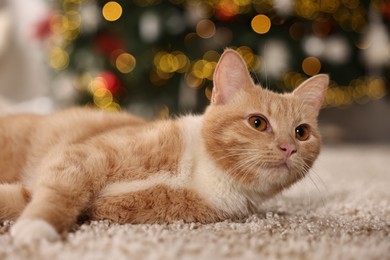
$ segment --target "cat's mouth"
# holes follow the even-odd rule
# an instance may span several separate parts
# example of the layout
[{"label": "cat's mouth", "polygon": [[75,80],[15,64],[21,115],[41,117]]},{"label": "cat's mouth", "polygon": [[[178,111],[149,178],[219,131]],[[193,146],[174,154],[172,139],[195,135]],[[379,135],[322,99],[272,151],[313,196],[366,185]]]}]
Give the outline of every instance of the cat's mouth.
[{"label": "cat's mouth", "polygon": [[268,168],[275,171],[281,171],[285,170],[290,171],[290,167],[288,163],[286,162],[281,163],[272,165],[269,165]]},{"label": "cat's mouth", "polygon": [[287,163],[284,163],[274,166],[274,168],[279,169],[289,169],[290,168]]}]

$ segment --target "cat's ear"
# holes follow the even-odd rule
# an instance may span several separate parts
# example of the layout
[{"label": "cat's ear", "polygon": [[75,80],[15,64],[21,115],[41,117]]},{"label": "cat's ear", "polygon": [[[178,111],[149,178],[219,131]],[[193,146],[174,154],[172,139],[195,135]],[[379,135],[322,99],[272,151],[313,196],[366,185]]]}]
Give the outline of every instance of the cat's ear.
[{"label": "cat's ear", "polygon": [[302,83],[294,90],[293,94],[301,100],[305,104],[312,107],[317,113],[321,109],[329,83],[329,76],[325,74],[319,74],[306,80]]},{"label": "cat's ear", "polygon": [[239,90],[255,86],[250,75],[245,62],[241,56],[235,51],[231,49],[227,49],[221,56],[214,73],[213,83],[214,83],[211,100],[212,104],[216,104],[216,105],[229,103],[229,102]]}]

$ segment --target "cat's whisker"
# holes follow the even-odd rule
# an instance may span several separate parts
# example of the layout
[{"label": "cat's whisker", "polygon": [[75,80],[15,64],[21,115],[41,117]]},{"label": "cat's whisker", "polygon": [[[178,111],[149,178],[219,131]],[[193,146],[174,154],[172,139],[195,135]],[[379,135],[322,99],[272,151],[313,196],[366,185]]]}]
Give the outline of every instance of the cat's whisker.
[{"label": "cat's whisker", "polygon": [[253,153],[258,151],[258,149],[252,148],[229,148],[224,150],[225,154],[232,155],[236,155],[242,153]]},{"label": "cat's whisker", "polygon": [[[312,170],[311,173],[312,177],[316,177],[318,181],[319,181],[325,192],[327,195],[329,192],[329,191],[327,187],[320,176],[318,174],[315,170]],[[325,200],[323,195],[320,190],[319,195],[321,196],[322,204],[325,205]],[[313,180],[314,182],[314,178],[312,178]]]},{"label": "cat's whisker", "polygon": [[319,188],[315,181],[314,180],[310,175],[309,173],[308,177],[309,181],[310,179],[311,181],[315,187],[319,194],[322,205],[325,205],[325,201],[320,189]]},{"label": "cat's whisker", "polygon": [[248,157],[246,158],[245,159],[245,160],[238,161],[231,170],[233,172],[235,172],[239,170],[242,171],[246,170],[249,166],[247,166],[253,163],[254,163],[255,159],[252,158],[254,157]]},{"label": "cat's whisker", "polygon": [[238,148],[236,147],[234,148],[228,148],[225,150],[257,150],[257,148],[242,147]]},{"label": "cat's whisker", "polygon": [[227,154],[223,156],[218,157],[216,160],[218,161],[222,161],[226,159],[228,159],[232,157],[236,157],[244,154],[238,154],[234,153],[232,154]]},{"label": "cat's whisker", "polygon": [[247,151],[243,150],[243,151],[238,152],[240,153],[228,151],[228,153],[223,156],[218,157],[216,160],[219,161],[236,157],[240,158],[242,157],[246,157],[253,154],[253,152],[251,151]]},{"label": "cat's whisker", "polygon": [[326,184],[317,172],[316,169],[311,169],[312,175],[314,175],[320,183],[323,188],[324,188],[327,193],[329,193],[329,191],[326,185]]},{"label": "cat's whisker", "polygon": [[225,150],[228,152],[243,152],[241,151],[248,152],[259,152],[259,149],[255,148],[230,148]]},{"label": "cat's whisker", "polygon": [[311,172],[311,173],[315,174],[315,171],[312,169],[302,160],[300,164],[304,171],[304,174],[302,175],[306,176],[309,181],[313,184],[315,188],[318,192],[322,204],[325,205],[325,201],[321,190],[318,185],[309,173],[310,170]]},{"label": "cat's whisker", "polygon": [[240,175],[239,176],[241,180],[242,180],[247,177],[247,175],[255,172],[255,166],[257,166],[259,162],[258,157],[253,155],[248,157],[245,160],[239,161],[229,170],[234,174],[237,171],[239,171]]},{"label": "cat's whisker", "polygon": [[[246,178],[249,175],[262,176],[257,173],[257,168],[258,170],[261,166],[261,163],[259,168],[259,165],[258,158],[254,157],[252,161],[248,163],[244,169],[244,171],[241,177],[242,179]],[[254,184],[254,188],[258,188],[257,187],[256,183],[252,183]]]}]

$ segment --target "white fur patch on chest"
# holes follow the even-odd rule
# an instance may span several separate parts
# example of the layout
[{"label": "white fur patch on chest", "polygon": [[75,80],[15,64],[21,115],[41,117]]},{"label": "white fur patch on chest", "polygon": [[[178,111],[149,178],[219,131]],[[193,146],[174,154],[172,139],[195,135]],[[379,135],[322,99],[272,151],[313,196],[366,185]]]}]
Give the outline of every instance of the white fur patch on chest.
[{"label": "white fur patch on chest", "polygon": [[185,144],[185,148],[182,159],[180,164],[181,168],[180,170],[181,174],[186,176],[190,181],[185,187],[195,192],[203,199],[218,209],[234,214],[239,213],[245,213],[247,210],[247,200],[229,175],[221,170],[210,158],[206,150],[201,132],[203,124],[203,116],[190,116],[182,119],[182,128]]},{"label": "white fur patch on chest", "polygon": [[233,214],[247,213],[247,200],[229,176],[216,166],[214,162],[210,159],[205,149],[204,142],[201,133],[203,118],[200,116],[187,116],[179,119],[179,124],[183,135],[184,147],[178,168],[177,173],[161,172],[143,180],[127,181],[118,182],[107,185],[101,192],[99,196],[102,197],[111,196],[140,191],[152,188],[158,185],[164,185],[174,189],[187,189],[193,191],[201,198],[217,209]]}]

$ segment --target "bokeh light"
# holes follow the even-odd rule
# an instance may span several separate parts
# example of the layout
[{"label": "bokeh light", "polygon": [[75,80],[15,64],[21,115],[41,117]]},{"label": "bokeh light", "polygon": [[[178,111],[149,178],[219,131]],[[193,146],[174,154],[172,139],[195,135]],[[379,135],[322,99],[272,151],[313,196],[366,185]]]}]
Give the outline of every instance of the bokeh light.
[{"label": "bokeh light", "polygon": [[204,20],[199,21],[196,27],[196,33],[202,38],[206,39],[210,38],[215,35],[216,29],[215,25],[212,21],[208,19],[204,19]]},{"label": "bokeh light", "polygon": [[113,97],[111,92],[105,88],[99,88],[93,92],[93,100],[95,105],[100,108],[105,108],[109,106],[110,106],[113,101]]},{"label": "bokeh light", "polygon": [[[181,98],[180,91],[174,92],[174,86],[187,86],[202,92],[210,100],[211,94],[213,74],[223,48],[230,46],[240,53],[249,69],[258,75],[268,77],[269,87],[282,91],[287,89],[292,90],[306,79],[323,71],[330,74],[334,81],[331,86],[325,102],[326,106],[342,106],[353,103],[363,104],[371,100],[382,98],[388,91],[388,78],[364,76],[353,70],[351,62],[356,50],[359,55],[375,48],[373,42],[367,41],[365,36],[372,30],[371,11],[383,18],[382,22],[390,19],[388,13],[389,5],[380,1],[338,0],[320,1],[300,0],[292,1],[291,11],[283,13],[279,7],[283,1],[261,0],[212,0],[208,1],[174,0],[165,2],[160,0],[136,0],[126,3],[115,0],[100,2],[92,1],[96,11],[91,10],[91,1],[63,0],[61,10],[53,13],[48,21],[49,41],[48,64],[57,71],[67,69],[76,75],[74,82],[76,90],[88,91],[90,102],[103,109],[114,109],[129,101],[127,94],[151,90],[146,100],[147,102],[161,94],[172,111],[181,109],[174,106],[176,100]],[[136,32],[131,31],[134,24],[142,24],[143,12],[153,14],[158,30],[155,34],[150,32],[150,24],[146,29],[147,34],[156,37],[145,38],[140,29]],[[271,55],[266,56],[273,44],[271,40],[280,37],[285,44]],[[95,27],[85,30],[85,13],[89,14],[96,23]],[[370,71],[370,64],[361,64],[365,59],[362,54],[357,68],[361,71]],[[278,63],[287,64],[279,73],[272,74],[272,64]],[[338,75],[336,67],[351,68],[351,73],[347,75]],[[94,53],[94,47],[85,52],[85,40],[102,53]],[[388,62],[380,68],[378,76],[388,72]],[[278,54],[285,51],[290,57],[285,59],[279,58]],[[180,30],[168,29],[180,22],[184,22],[179,26]],[[199,97],[196,109],[200,109],[204,102]],[[167,22],[168,17],[175,17],[169,26]],[[133,14],[134,8],[138,8],[140,16]],[[144,44],[148,50],[141,52]],[[260,33],[263,40],[257,42]],[[120,23],[109,23],[121,19]],[[137,91],[126,91],[131,88]],[[344,83],[338,86],[339,81]]]},{"label": "bokeh light", "polygon": [[74,79],[73,86],[78,90],[83,91],[88,90],[88,87],[91,83],[93,79],[92,75],[90,73],[86,72],[83,73]]},{"label": "bokeh light", "polygon": [[[112,73],[108,71],[103,71],[100,75],[96,77],[89,83],[88,87],[88,91],[92,94],[93,100],[94,105],[99,108],[104,110],[113,111],[120,111],[121,109],[120,104],[116,103],[114,97],[114,93],[117,93],[119,89],[119,82],[117,77]],[[89,79],[89,74],[85,79],[85,80]]]},{"label": "bokeh light", "polygon": [[227,21],[231,19],[240,12],[240,7],[232,1],[230,0],[220,0],[222,1],[218,1],[216,6],[215,7],[216,10],[215,10],[217,18],[224,21]]},{"label": "bokeh light", "polygon": [[264,34],[268,32],[270,30],[271,26],[271,21],[267,16],[263,14],[259,14],[252,19],[251,24],[252,28],[256,33],[260,34]]},{"label": "bokeh light", "polygon": [[156,67],[160,70],[167,73],[171,73],[176,71],[179,67],[180,66],[178,58],[174,55],[170,53],[163,52],[159,54],[161,55],[156,55],[155,62]]},{"label": "bokeh light", "polygon": [[67,52],[64,49],[57,47],[53,48],[52,48],[49,53],[49,65],[56,70],[62,70],[66,68],[68,66],[69,62],[69,56]]},{"label": "bokeh light", "polygon": [[62,16],[62,25],[64,29],[69,30],[75,30],[79,28],[81,23],[81,17],[79,13],[75,11],[71,10],[73,11],[68,11],[65,16]]},{"label": "bokeh light", "polygon": [[315,75],[319,73],[321,69],[321,63],[319,59],[315,57],[308,57],[304,59],[302,63],[302,68],[305,73],[310,76],[311,76]]},{"label": "bokeh light", "polygon": [[249,70],[254,71],[258,70],[260,65],[260,58],[256,55],[254,53],[252,49],[246,46],[242,46],[236,49],[236,50],[243,58]]},{"label": "bokeh light", "polygon": [[217,52],[213,50],[210,50],[206,52],[203,55],[203,59],[210,61],[213,61],[218,62],[219,58],[220,58],[220,54]]},{"label": "bokeh light", "polygon": [[370,100],[374,100],[379,99],[384,97],[387,93],[385,80],[380,77],[375,77],[363,76],[356,79],[352,80],[348,86],[340,86],[333,82],[327,92],[324,103],[324,106],[336,107],[349,105],[353,103],[362,104],[366,104]]},{"label": "bokeh light", "polygon": [[291,38],[297,41],[299,41],[304,37],[306,28],[304,24],[300,22],[295,22],[294,25],[293,23],[289,29],[289,34]]},{"label": "bokeh light", "polygon": [[134,56],[128,53],[121,53],[116,59],[115,64],[117,68],[120,72],[125,74],[133,71],[136,65],[136,60]]},{"label": "bokeh light", "polygon": [[151,83],[155,86],[164,86],[166,83],[167,81],[168,80],[160,76],[159,75],[156,70],[151,70],[149,74],[149,79]]},{"label": "bokeh light", "polygon": [[103,17],[108,21],[114,21],[118,20],[121,17],[122,13],[122,8],[120,4],[114,1],[109,1],[111,2],[107,2],[103,7],[102,12]]},{"label": "bokeh light", "polygon": [[315,19],[318,14],[319,8],[319,2],[315,1],[307,0],[296,0],[295,3],[295,9],[298,15],[304,18],[309,19]]},{"label": "bokeh light", "polygon": [[202,59],[195,62],[192,68],[192,73],[198,78],[203,79],[207,79],[212,80],[213,74],[217,63],[215,62],[211,62]]},{"label": "bokeh light", "polygon": [[[160,73],[172,73],[176,72],[181,73],[185,73],[188,69],[190,65],[189,58],[182,52],[178,51],[174,51],[170,53],[163,51],[161,51],[155,54],[153,61],[156,71],[159,75],[163,75]],[[163,78],[167,78],[165,77],[163,76]]]},{"label": "bokeh light", "polygon": [[201,87],[204,82],[204,79],[201,78],[194,75],[193,72],[192,72],[185,74],[185,80],[186,84],[192,88],[197,88]]}]

